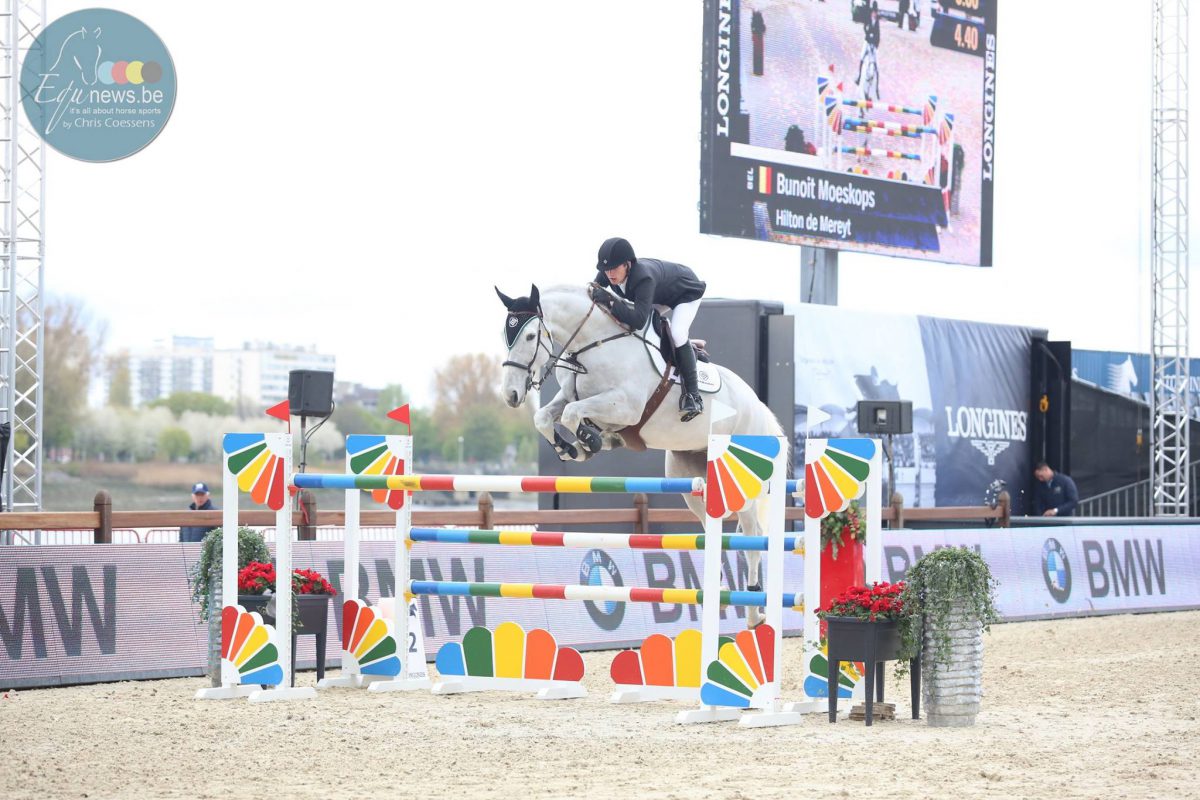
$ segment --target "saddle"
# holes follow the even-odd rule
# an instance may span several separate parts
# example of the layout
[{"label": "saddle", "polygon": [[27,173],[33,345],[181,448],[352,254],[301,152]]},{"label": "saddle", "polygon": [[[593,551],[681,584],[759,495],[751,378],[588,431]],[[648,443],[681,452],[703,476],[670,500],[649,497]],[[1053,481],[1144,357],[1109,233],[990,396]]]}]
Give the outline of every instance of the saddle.
[{"label": "saddle", "polygon": [[[657,309],[653,309],[651,314],[650,327],[659,336],[659,352],[668,366],[673,368],[677,367],[669,322]],[[707,340],[690,339],[692,346],[696,353],[697,360],[706,363],[711,363],[711,359],[705,348]]]}]

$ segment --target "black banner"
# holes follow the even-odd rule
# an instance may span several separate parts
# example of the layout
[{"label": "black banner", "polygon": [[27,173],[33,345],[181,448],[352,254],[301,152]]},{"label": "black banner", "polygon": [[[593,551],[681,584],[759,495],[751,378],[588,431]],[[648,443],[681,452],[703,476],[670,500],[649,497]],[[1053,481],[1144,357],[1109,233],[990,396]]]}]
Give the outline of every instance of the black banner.
[{"label": "black banner", "polygon": [[1026,473],[1031,466],[1028,441],[1031,331],[1025,328],[925,317],[919,318],[928,372],[937,452],[936,506],[981,505],[991,482],[1003,479],[1013,497],[1013,514],[1026,513],[1020,488],[1028,482]]}]

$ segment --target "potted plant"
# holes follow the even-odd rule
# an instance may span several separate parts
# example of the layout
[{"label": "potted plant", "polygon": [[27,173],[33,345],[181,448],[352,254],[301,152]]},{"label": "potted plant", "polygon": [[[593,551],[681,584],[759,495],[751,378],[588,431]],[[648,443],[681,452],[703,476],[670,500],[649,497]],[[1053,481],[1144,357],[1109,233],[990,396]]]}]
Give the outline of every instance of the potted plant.
[{"label": "potted plant", "polygon": [[[882,682],[877,682],[875,677],[882,677],[881,662],[902,658],[903,631],[911,618],[903,596],[906,585],[902,582],[894,584],[883,582],[869,586],[855,585],[833,599],[828,605],[817,609],[816,614],[827,626],[827,644],[829,687],[829,713],[831,722],[836,721],[837,678],[841,661],[862,662],[866,683],[866,725],[872,723],[872,705],[877,684],[882,699]],[[918,711],[914,702],[914,719]]]},{"label": "potted plant", "polygon": [[[820,521],[820,605],[825,607],[852,586],[863,586],[865,579],[863,548],[866,537],[866,519],[858,503],[852,501],[844,511],[830,514]],[[821,622],[821,635],[825,635],[825,623]]]},{"label": "potted plant", "polygon": [[[293,634],[324,634],[327,628],[328,612],[328,601],[336,592],[330,583],[317,571],[304,569],[294,569],[292,578],[293,604]],[[268,624],[275,624],[276,569],[272,563],[252,561],[238,572],[238,602],[249,611],[258,611]]]},{"label": "potted plant", "polygon": [[[223,529],[217,528],[208,532],[203,540],[199,557],[193,566],[189,579],[192,592],[192,600],[200,604],[199,613],[200,619],[207,622],[209,631],[208,674],[213,687],[220,686],[222,575]],[[266,543],[261,533],[247,527],[238,527],[238,568],[243,567],[254,560],[267,561],[270,557]]]},{"label": "potted plant", "polygon": [[924,681],[923,698],[930,726],[968,726],[974,724],[981,700],[983,642],[982,635],[999,618],[994,604],[996,583],[986,563],[979,554],[970,549],[946,547],[923,556],[906,574],[906,586],[901,597],[914,622],[904,634],[901,657],[913,657],[920,651]]},{"label": "potted plant", "polygon": [[845,660],[864,661],[869,641],[874,641],[876,660],[891,660],[897,658],[901,648],[901,624],[907,616],[903,594],[906,588],[904,582],[893,584],[882,582],[869,586],[852,586],[832,600],[827,606],[816,609],[817,616],[827,624],[827,632],[831,653],[836,639]]},{"label": "potted plant", "polygon": [[[199,558],[193,567],[189,580],[192,591],[192,601],[200,603],[200,618],[208,621],[211,609],[219,612],[221,572],[223,545],[223,532],[221,528],[216,528],[208,533],[203,540]],[[254,561],[269,561],[270,557],[267,545],[261,533],[246,527],[238,527],[238,569],[242,568]],[[215,617],[219,620],[220,614],[216,612]]]}]

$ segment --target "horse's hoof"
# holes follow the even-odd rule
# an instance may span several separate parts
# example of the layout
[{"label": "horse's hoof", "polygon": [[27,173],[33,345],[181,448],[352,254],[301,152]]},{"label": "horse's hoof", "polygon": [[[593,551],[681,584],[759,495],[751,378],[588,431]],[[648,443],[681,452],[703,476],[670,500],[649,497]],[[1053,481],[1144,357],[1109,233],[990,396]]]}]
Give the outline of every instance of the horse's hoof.
[{"label": "horse's hoof", "polygon": [[600,429],[586,420],[581,422],[576,433],[577,439],[585,452],[589,454],[594,454],[600,451],[603,445],[602,435]]},{"label": "horse's hoof", "polygon": [[578,460],[579,456],[578,450],[570,443],[565,440],[556,431],[553,446],[561,461],[571,461]]},{"label": "horse's hoof", "polygon": [[766,622],[765,615],[756,621],[748,621],[748,629],[753,630],[764,624]]}]

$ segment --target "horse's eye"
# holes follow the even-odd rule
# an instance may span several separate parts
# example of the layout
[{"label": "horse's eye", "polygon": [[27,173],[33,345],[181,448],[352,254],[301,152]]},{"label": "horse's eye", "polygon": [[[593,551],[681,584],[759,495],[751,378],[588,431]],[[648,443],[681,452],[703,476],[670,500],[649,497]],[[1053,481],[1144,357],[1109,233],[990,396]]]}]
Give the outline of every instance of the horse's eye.
[{"label": "horse's eye", "polygon": [[533,333],[527,334],[526,341],[531,341],[535,338]]}]

